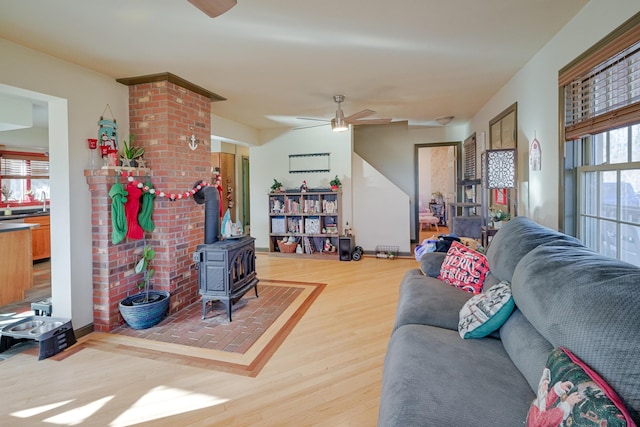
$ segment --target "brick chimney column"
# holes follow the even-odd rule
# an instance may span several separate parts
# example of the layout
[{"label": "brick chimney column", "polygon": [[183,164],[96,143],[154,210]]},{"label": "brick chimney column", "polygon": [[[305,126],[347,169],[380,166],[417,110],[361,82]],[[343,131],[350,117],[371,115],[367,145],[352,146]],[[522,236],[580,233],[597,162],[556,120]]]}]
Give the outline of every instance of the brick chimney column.
[{"label": "brick chimney column", "polygon": [[[211,101],[224,99],[168,73],[117,80],[129,86],[130,133],[134,136],[133,145],[145,147],[146,170],[142,169],[132,172],[136,180],[143,182],[150,181],[158,193],[174,194],[178,195],[190,191],[198,180],[211,181],[210,126]],[[156,230],[145,234],[145,239],[155,250],[153,288],[171,292],[170,312],[175,312],[197,301],[199,297],[196,272],[192,257],[198,245],[204,243],[204,206],[196,204],[191,196],[172,201],[167,197],[156,196],[152,218]],[[117,305],[125,296],[139,292],[135,284],[140,278],[132,271],[144,242],[128,239],[116,245],[111,244],[111,200],[107,193],[117,178],[114,170],[85,171],[92,195],[94,266],[94,330],[108,331],[123,323]],[[199,143],[194,151],[189,145],[192,134]],[[129,135],[120,135],[120,140],[129,140]],[[121,176],[120,180],[126,187],[127,179]]]}]

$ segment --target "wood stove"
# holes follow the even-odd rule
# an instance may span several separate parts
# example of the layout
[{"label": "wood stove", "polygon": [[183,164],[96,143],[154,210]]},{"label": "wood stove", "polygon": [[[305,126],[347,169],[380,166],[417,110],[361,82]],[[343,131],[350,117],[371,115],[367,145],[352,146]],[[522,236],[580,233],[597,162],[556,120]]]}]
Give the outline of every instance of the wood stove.
[{"label": "wood stove", "polygon": [[232,320],[231,312],[233,304],[239,300],[246,292],[253,288],[257,298],[258,294],[257,286],[258,280],[255,270],[255,253],[254,238],[250,236],[245,236],[238,238],[228,239],[207,244],[199,245],[194,255],[194,261],[199,272],[198,280],[200,293],[202,297],[202,319],[206,317],[207,303],[213,300],[219,300],[225,304],[228,321]]}]

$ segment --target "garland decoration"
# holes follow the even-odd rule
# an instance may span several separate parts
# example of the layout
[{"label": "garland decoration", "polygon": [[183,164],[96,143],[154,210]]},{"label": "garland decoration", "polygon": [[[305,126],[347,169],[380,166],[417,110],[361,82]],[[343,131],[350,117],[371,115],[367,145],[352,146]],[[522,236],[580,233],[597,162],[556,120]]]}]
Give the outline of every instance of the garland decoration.
[{"label": "garland decoration", "polygon": [[124,178],[126,176],[128,181],[138,188],[142,190],[143,194],[148,193],[155,195],[157,197],[166,198],[170,201],[173,201],[185,199],[192,197],[198,192],[207,187],[217,187],[221,192],[221,188],[218,182],[214,184],[201,181],[190,190],[181,193],[160,191],[154,188],[152,184],[149,181],[146,185],[135,179],[130,172],[123,171],[121,174]]}]

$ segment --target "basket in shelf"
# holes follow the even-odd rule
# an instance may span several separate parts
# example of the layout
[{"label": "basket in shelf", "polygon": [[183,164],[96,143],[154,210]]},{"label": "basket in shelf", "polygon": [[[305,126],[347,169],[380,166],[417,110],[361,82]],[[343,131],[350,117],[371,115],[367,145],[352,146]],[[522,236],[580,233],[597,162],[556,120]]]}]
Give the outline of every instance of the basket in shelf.
[{"label": "basket in shelf", "polygon": [[297,239],[295,243],[288,243],[284,240],[279,240],[278,242],[278,246],[281,253],[295,253],[298,245]]}]

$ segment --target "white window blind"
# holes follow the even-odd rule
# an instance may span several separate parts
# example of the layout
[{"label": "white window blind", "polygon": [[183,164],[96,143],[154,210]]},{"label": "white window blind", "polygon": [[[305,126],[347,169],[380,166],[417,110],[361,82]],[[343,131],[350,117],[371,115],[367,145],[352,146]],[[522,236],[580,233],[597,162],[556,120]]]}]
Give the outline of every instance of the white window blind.
[{"label": "white window blind", "polygon": [[15,158],[12,156],[2,156],[0,163],[0,175],[5,178],[49,178],[49,161],[40,159],[27,157],[25,158]]},{"label": "white window blind", "polygon": [[559,77],[559,84],[562,90],[564,109],[564,141],[570,141],[609,130],[628,126],[640,120],[640,14],[633,17],[598,45],[561,71]]}]

